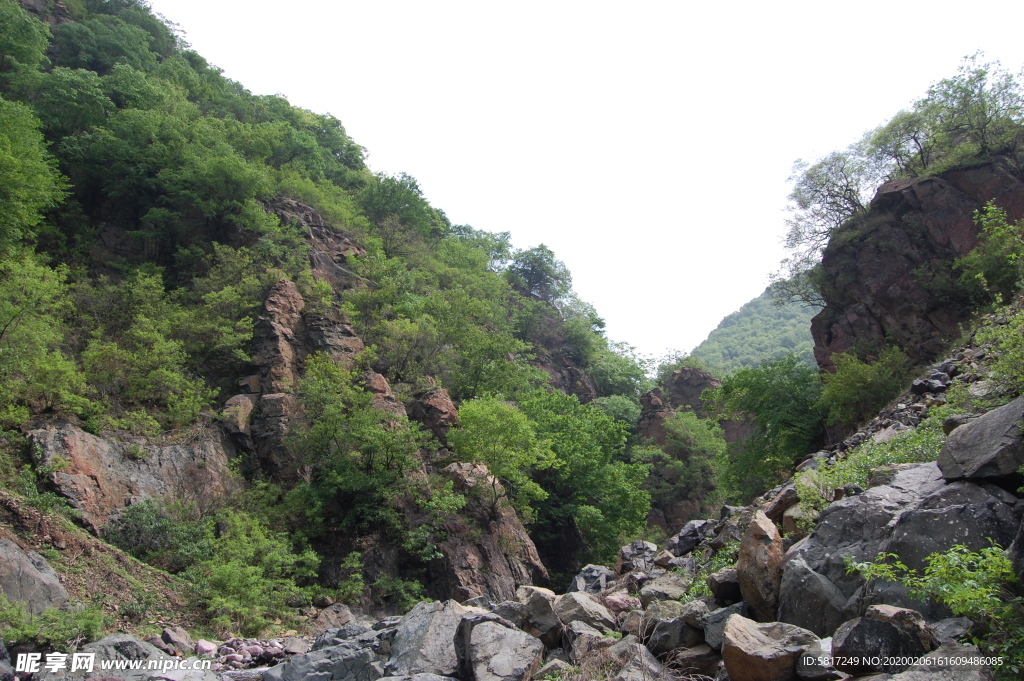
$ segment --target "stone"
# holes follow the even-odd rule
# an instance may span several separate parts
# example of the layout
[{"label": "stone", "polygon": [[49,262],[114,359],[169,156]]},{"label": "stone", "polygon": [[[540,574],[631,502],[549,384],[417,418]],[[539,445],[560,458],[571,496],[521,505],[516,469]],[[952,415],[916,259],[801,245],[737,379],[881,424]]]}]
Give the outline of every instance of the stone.
[{"label": "stone", "polygon": [[653,601],[658,600],[675,600],[687,593],[688,581],[684,575],[672,572],[667,572],[644,585],[639,592],[640,601],[645,607]]},{"label": "stone", "polygon": [[212,642],[201,639],[195,642],[195,654],[201,657],[211,657],[217,654],[217,646]]},{"label": "stone", "polygon": [[580,592],[570,592],[557,597],[554,604],[554,611],[560,621],[565,625],[578,621],[581,621],[607,634],[616,629],[616,620],[606,608],[587,594]]},{"label": "stone", "polygon": [[783,558],[782,539],[774,523],[761,511],[756,511],[745,531],[740,545],[737,566],[737,575],[743,599],[749,604],[755,619],[764,622],[775,620],[782,573],[781,567]]},{"label": "stone", "polygon": [[945,478],[953,480],[971,478],[1006,479],[1015,482],[1019,481],[1018,469],[1024,464],[1024,443],[1022,439],[1020,423],[1024,416],[1024,397],[1020,397],[1010,403],[992,410],[951,432],[938,455],[937,463]]},{"label": "stone", "polygon": [[650,603],[645,612],[648,619],[652,620],[677,618],[681,616],[684,610],[684,604],[675,600],[658,600]]},{"label": "stone", "polygon": [[433,387],[418,396],[408,411],[410,418],[422,424],[437,437],[442,444],[447,444],[447,434],[450,428],[458,423],[458,416],[456,408],[447,390],[441,387]]},{"label": "stone", "polygon": [[660,677],[664,672],[664,667],[645,646],[635,643],[631,645],[631,655],[628,661],[610,681],[651,681]]},{"label": "stone", "polygon": [[517,599],[524,603],[524,608],[521,618],[521,627],[526,633],[538,638],[547,648],[555,647],[560,642],[562,634],[562,623],[554,610],[555,594],[551,590],[532,586],[520,586],[516,593]]},{"label": "stone", "polygon": [[605,590],[610,582],[614,581],[616,577],[616,573],[607,567],[590,564],[583,568],[577,576],[572,581],[567,589],[567,592],[578,591],[595,594]]},{"label": "stone", "polygon": [[340,603],[336,603],[319,611],[313,623],[314,630],[319,633],[334,628],[340,628],[352,623],[354,619],[352,612],[346,605]]},{"label": "stone", "polygon": [[832,641],[831,636],[811,644],[798,658],[795,670],[796,676],[800,681],[835,681],[849,677],[844,673],[831,666],[832,650]]},{"label": "stone", "polygon": [[723,605],[728,605],[743,600],[739,582],[737,568],[733,566],[708,575],[706,580],[708,586],[715,598],[717,602]]},{"label": "stone", "polygon": [[452,643],[463,616],[471,612],[453,600],[418,604],[403,617],[397,628],[392,645],[392,656],[385,668],[386,672],[393,675],[421,673],[432,673],[440,675],[454,675],[460,667]]},{"label": "stone", "polygon": [[905,628],[888,621],[860,617],[843,623],[833,634],[832,653],[837,660],[836,669],[856,675],[878,672],[895,673],[905,670],[908,665],[899,663],[909,658],[922,656],[928,651],[917,637]]},{"label": "stone", "polygon": [[654,564],[658,567],[663,569],[668,567],[673,559],[677,557],[668,550],[662,550],[654,557]]},{"label": "stone", "polygon": [[526,610],[526,605],[518,601],[504,601],[494,605],[490,609],[493,613],[521,627]]},{"label": "stone", "polygon": [[690,648],[703,643],[703,633],[700,629],[690,626],[681,618],[655,621],[646,645],[654,655],[660,657],[680,648]]},{"label": "stone", "polygon": [[529,681],[541,665],[544,648],[544,644],[537,638],[517,629],[492,621],[486,621],[470,624],[468,619],[464,618],[458,633],[459,638],[468,639],[467,656],[464,666],[470,668],[474,681]]},{"label": "stone", "polygon": [[619,574],[635,571],[649,571],[655,567],[654,558],[658,552],[657,545],[643,540],[637,540],[620,548],[615,567],[615,572]]},{"label": "stone", "polygon": [[176,626],[163,629],[160,637],[162,641],[176,650],[183,655],[191,654],[195,649],[195,644],[186,630],[180,627]]},{"label": "stone", "polygon": [[973,626],[974,623],[967,617],[955,617],[941,620],[930,625],[934,637],[940,646],[951,642],[955,643],[968,634]]},{"label": "stone", "polygon": [[303,639],[296,637],[288,637],[283,642],[282,650],[289,655],[299,655],[304,654],[310,651],[311,647],[309,643]]},{"label": "stone", "polygon": [[721,650],[723,641],[724,629],[729,618],[735,615],[746,617],[749,613],[749,607],[744,601],[730,606],[712,611],[701,618],[700,625],[703,630],[706,644],[716,651]]},{"label": "stone", "polygon": [[921,659],[920,663],[903,672],[891,676],[888,681],[991,681],[993,677],[991,668],[982,663],[984,658],[977,646],[960,644],[951,642],[944,644]]},{"label": "stone", "polygon": [[631,596],[624,590],[608,594],[602,597],[602,601],[613,615],[618,615],[622,613],[641,608],[642,604],[640,600]]},{"label": "stone", "polygon": [[782,523],[783,532],[787,538],[795,541],[801,539],[809,533],[803,527],[803,521],[808,518],[808,514],[799,503],[788,508],[783,514]]},{"label": "stone", "polygon": [[541,680],[553,677],[561,676],[565,672],[572,669],[572,665],[565,661],[558,659],[552,659],[541,667],[535,676],[536,679]]},{"label": "stone", "polygon": [[693,600],[682,605],[682,608],[677,616],[681,618],[688,624],[696,628],[703,628],[703,618],[710,613],[707,603],[701,600]]},{"label": "stone", "polygon": [[722,660],[722,656],[705,644],[701,644],[685,649],[675,651],[672,656],[672,666],[684,674],[693,675],[699,675],[713,679]]},{"label": "stone", "polygon": [[0,590],[11,601],[21,603],[29,614],[38,615],[50,608],[58,608],[68,601],[69,595],[60,582],[58,575],[41,555],[33,551],[26,551],[8,539],[0,538]]},{"label": "stone", "polygon": [[674,536],[667,543],[665,549],[676,556],[683,556],[689,553],[701,543],[712,536],[716,521],[706,520],[691,520]]},{"label": "stone", "polygon": [[766,517],[773,522],[777,523],[781,523],[783,516],[787,509],[799,502],[799,496],[795,488],[795,483],[789,483],[768,502],[763,510]]},{"label": "stone", "polygon": [[569,661],[577,665],[595,650],[609,647],[615,643],[614,639],[605,637],[603,633],[585,622],[577,620],[567,623],[563,631],[563,646],[568,654]]},{"label": "stone", "polygon": [[777,622],[761,624],[740,615],[733,615],[728,619],[723,634],[722,658],[732,681],[791,681],[795,676],[795,669],[799,656],[819,639],[811,632],[795,626]]},{"label": "stone", "polygon": [[915,610],[883,604],[869,605],[863,617],[892,624],[918,640],[924,650],[929,651],[940,646],[932,629],[921,614]]},{"label": "stone", "polygon": [[263,681],[376,681],[386,675],[381,671],[380,658],[370,647],[354,640],[349,640],[340,644],[292,657],[283,663],[269,669],[262,676]]}]

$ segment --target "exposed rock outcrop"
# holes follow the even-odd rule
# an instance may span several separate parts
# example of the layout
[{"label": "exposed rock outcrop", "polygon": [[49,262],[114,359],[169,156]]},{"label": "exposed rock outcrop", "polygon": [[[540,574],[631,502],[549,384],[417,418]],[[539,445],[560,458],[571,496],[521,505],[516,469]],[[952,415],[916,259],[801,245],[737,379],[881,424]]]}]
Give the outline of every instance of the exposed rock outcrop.
[{"label": "exposed rock outcrop", "polygon": [[196,441],[173,445],[159,446],[106,439],[90,434],[67,421],[42,422],[27,433],[41,465],[54,465],[64,460],[49,477],[57,492],[68,499],[71,506],[80,512],[86,525],[95,532],[107,524],[117,511],[146,498],[189,501],[205,506],[215,501],[233,486],[229,462],[234,453],[231,445],[218,429],[203,430]]},{"label": "exposed rock outcrop", "polygon": [[812,321],[816,360],[824,368],[832,368],[831,355],[857,347],[878,347],[894,341],[916,360],[928,360],[941,350],[944,340],[958,336],[960,324],[970,315],[969,301],[952,299],[941,288],[943,282],[955,278],[951,263],[975,247],[979,231],[972,214],[986,202],[993,199],[1014,221],[1024,217],[1024,183],[1004,163],[997,161],[977,167],[950,171],[939,176],[895,180],[881,185],[870,205],[870,212],[857,226],[834,237],[822,256],[825,307]]},{"label": "exposed rock outcrop", "polygon": [[[480,489],[479,495],[470,495],[460,514],[449,518],[444,525],[446,539],[437,545],[442,557],[430,563],[432,580],[429,592],[436,598],[452,598],[461,601],[486,595],[496,602],[514,599],[520,585],[547,585],[548,575],[535,546],[515,512],[504,498],[504,491],[500,484],[494,485],[494,479],[483,464],[455,463],[444,468],[443,474],[453,481],[455,490],[463,492],[476,488]],[[495,490],[499,498],[494,501]]]},{"label": "exposed rock outcrop", "polygon": [[0,591],[12,602],[21,603],[29,614],[37,615],[50,608],[57,608],[66,602],[69,597],[57,574],[41,555],[33,551],[25,551],[12,541],[0,537]]}]

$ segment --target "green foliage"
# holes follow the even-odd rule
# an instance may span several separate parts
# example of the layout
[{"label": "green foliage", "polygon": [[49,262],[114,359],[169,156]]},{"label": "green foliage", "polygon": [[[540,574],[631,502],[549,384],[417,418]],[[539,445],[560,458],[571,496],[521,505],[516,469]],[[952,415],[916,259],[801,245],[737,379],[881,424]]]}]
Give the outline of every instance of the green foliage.
[{"label": "green foliage", "polygon": [[517,252],[506,272],[511,283],[546,302],[556,304],[568,295],[571,289],[571,275],[562,262],[556,259],[554,253],[543,244],[533,248]]},{"label": "green foliage", "polygon": [[418,582],[404,579],[391,575],[383,574],[374,583],[371,590],[373,594],[374,601],[380,604],[396,604],[402,612],[408,611],[418,603],[427,600],[423,585]]},{"label": "green foliage", "polygon": [[33,69],[44,63],[46,50],[50,39],[50,33],[46,25],[30,16],[16,0],[0,0],[0,82],[6,80],[5,75],[26,68]]},{"label": "green foliage", "polygon": [[1024,599],[1010,592],[1010,585],[1017,580],[1012,564],[1004,550],[997,546],[991,546],[975,552],[963,545],[957,545],[942,553],[933,553],[927,559],[923,573],[910,569],[894,554],[880,554],[874,563],[850,563],[847,570],[861,573],[865,578],[901,583],[908,587],[913,598],[929,599],[947,606],[955,616],[966,616],[977,624],[972,641],[988,655],[1000,657],[1003,663],[995,668],[996,679],[1017,679],[1024,670]]},{"label": "green foliage", "polygon": [[716,551],[709,549],[704,549],[703,560],[697,565],[697,570],[687,587],[687,591],[679,600],[686,602],[700,598],[709,597],[713,595],[708,584],[708,576],[735,565],[738,559],[740,544],[737,540],[726,544]]},{"label": "green foliage", "polygon": [[63,610],[51,607],[38,615],[28,614],[21,603],[9,601],[6,595],[0,593],[0,632],[7,643],[32,644],[62,652],[70,652],[76,650],[79,645],[100,638],[107,624],[107,618],[103,610],[102,600],[98,600],[80,609]]},{"label": "green foliage", "polygon": [[519,408],[529,419],[537,436],[547,441],[555,457],[554,466],[537,472],[535,479],[548,494],[547,498],[537,504],[538,517],[534,532],[535,541],[557,544],[566,523],[573,523],[583,539],[587,559],[599,560],[608,559],[621,544],[621,539],[640,533],[650,507],[650,496],[641,486],[649,471],[647,464],[626,462],[626,428],[594,405],[582,405],[575,396],[546,391],[536,391],[517,401]]},{"label": "green foliage", "polygon": [[339,566],[342,574],[335,592],[338,599],[344,602],[354,604],[359,602],[365,590],[365,583],[362,572],[362,554],[357,551],[353,551],[344,558]]},{"label": "green foliage", "polygon": [[726,452],[726,443],[717,422],[709,419],[702,419],[692,412],[680,411],[665,420],[665,444],[663,448],[651,447],[641,448],[634,452],[634,457],[640,456],[643,462],[650,464],[652,473],[643,486],[651,493],[652,506],[665,510],[681,500],[692,500],[702,504],[716,488],[715,484],[718,464]]},{"label": "green foliage", "polygon": [[124,509],[104,530],[104,539],[142,561],[172,573],[178,573],[196,564],[209,556],[214,541],[210,531],[210,518],[198,518],[194,508],[179,504],[165,506],[148,499]]},{"label": "green foliage", "polygon": [[962,271],[961,280],[966,285],[980,288],[994,302],[1008,301],[1018,289],[1019,282],[1024,271],[1021,257],[1024,253],[1024,222],[1009,224],[1007,213],[990,201],[974,214],[975,222],[981,227],[980,242],[971,252],[956,261],[955,266]]},{"label": "green foliage", "polygon": [[847,452],[845,456],[832,463],[799,473],[796,477],[796,485],[802,509],[807,512],[807,522],[812,526],[818,515],[834,498],[834,491],[851,483],[866,488],[872,470],[887,465],[932,461],[936,459],[945,439],[941,426],[942,416],[937,414],[924,421],[916,428],[899,434],[885,442],[866,442]]},{"label": "green foliage", "polygon": [[823,416],[820,406],[821,386],[816,371],[793,355],[767,362],[756,369],[741,369],[725,379],[721,387],[705,394],[705,403],[710,405],[715,417],[741,419],[753,416],[755,428],[753,435],[744,442],[732,444],[726,454],[721,469],[723,487],[731,494],[743,499],[749,499],[781,481],[798,459],[820,447],[824,438]]},{"label": "green foliage", "polygon": [[1010,394],[1021,394],[1024,390],[1024,372],[1020,371],[1024,364],[1024,311],[1013,312],[1009,309],[1005,308],[997,311],[996,321],[988,322],[978,330],[974,340],[979,344],[992,346],[993,351],[987,361],[991,372],[991,379],[1002,392]]},{"label": "green foliage", "polygon": [[4,180],[0,185],[0,257],[8,256],[15,245],[24,238],[32,236],[32,231],[42,218],[42,211],[62,199],[64,184],[45,148],[42,136],[38,129],[39,123],[28,107],[21,103],[6,100],[0,97],[0,175]]},{"label": "green foliage", "polygon": [[879,409],[901,392],[909,375],[909,359],[903,351],[893,345],[882,350],[873,363],[864,362],[853,353],[839,353],[831,356],[836,369],[834,373],[822,373],[821,378],[823,385],[820,402],[830,424],[838,423],[849,429],[874,416]]},{"label": "green foliage", "polygon": [[709,370],[718,375],[725,375],[742,368],[755,368],[764,361],[778,359],[787,354],[794,354],[804,363],[814,367],[813,340],[810,334],[810,320],[821,308],[790,301],[780,305],[773,302],[770,288],[743,306],[738,311],[726,316],[702,343],[692,350],[689,357],[702,361]]},{"label": "green foliage", "polygon": [[527,523],[533,519],[532,503],[547,498],[547,493],[529,477],[531,472],[550,467],[554,462],[554,456],[546,442],[538,438],[526,415],[513,406],[498,398],[486,397],[463,402],[459,411],[459,426],[449,433],[449,440],[454,446],[456,454],[464,460],[486,464],[493,476],[491,495],[493,505],[496,509],[501,495],[499,483],[504,483],[514,507]]},{"label": "green foliage", "polygon": [[286,614],[286,601],[293,595],[307,593],[299,583],[315,576],[320,560],[312,550],[295,553],[285,535],[271,532],[263,522],[241,511],[227,509],[219,514],[207,530],[207,540],[212,549],[205,559],[192,566],[185,574],[193,584],[199,599],[211,617],[211,623],[223,636],[233,631],[250,636],[257,635],[267,627],[271,619]]}]

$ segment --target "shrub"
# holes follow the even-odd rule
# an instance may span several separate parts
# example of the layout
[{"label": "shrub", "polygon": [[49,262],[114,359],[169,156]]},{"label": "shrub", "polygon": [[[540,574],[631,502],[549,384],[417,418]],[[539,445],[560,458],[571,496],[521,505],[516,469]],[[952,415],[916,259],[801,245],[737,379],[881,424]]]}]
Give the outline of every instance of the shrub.
[{"label": "shrub", "polygon": [[38,615],[32,615],[26,612],[21,603],[9,601],[5,594],[0,594],[0,627],[3,639],[8,642],[31,643],[63,652],[73,651],[82,643],[94,640],[100,637],[107,623],[100,599],[80,609],[63,610],[51,608]]},{"label": "shrub", "polygon": [[842,353],[831,356],[836,368],[835,373],[822,375],[823,388],[820,402],[830,424],[840,423],[847,428],[852,428],[873,415],[890,400],[898,395],[903,388],[908,372],[909,359],[903,351],[891,345],[885,349],[873,363],[868,363],[849,353]]},{"label": "shrub", "polygon": [[919,599],[927,598],[947,606],[955,616],[967,616],[976,623],[972,641],[988,654],[1001,657],[1003,664],[995,667],[996,679],[1018,679],[1024,670],[1024,599],[1011,593],[1008,586],[1017,579],[1011,562],[1003,549],[994,545],[975,553],[963,545],[957,545],[942,553],[933,553],[926,560],[927,564],[922,574],[905,566],[896,554],[882,554],[872,563],[849,563],[848,572],[859,572],[867,579],[880,579],[887,582],[899,582],[907,586],[912,597]]}]

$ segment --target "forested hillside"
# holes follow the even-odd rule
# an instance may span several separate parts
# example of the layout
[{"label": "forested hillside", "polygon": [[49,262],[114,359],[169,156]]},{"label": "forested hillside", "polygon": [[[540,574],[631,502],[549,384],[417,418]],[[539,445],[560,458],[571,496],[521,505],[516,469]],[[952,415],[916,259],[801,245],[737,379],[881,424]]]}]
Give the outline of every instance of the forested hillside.
[{"label": "forested hillside", "polygon": [[726,316],[704,341],[690,352],[690,356],[705,364],[712,371],[723,376],[741,368],[755,367],[764,361],[776,359],[788,354],[796,355],[802,362],[814,365],[813,342],[810,333],[810,321],[820,308],[795,301],[780,305],[775,303],[769,289],[746,304],[737,311]]},{"label": "forested hillside", "polygon": [[[795,169],[789,241],[794,254],[772,288],[731,315],[691,355],[655,368],[626,344],[607,338],[599,312],[573,292],[571,273],[546,245],[515,250],[508,234],[452,223],[408,174],[374,173],[339,119],[294,107],[284,97],[254,95],[196,54],[141,0],[0,1],[0,559],[32,563],[54,598],[0,600],[0,627],[27,650],[70,649],[115,627],[145,634],[156,621],[183,622],[212,637],[342,630],[356,615],[377,620],[379,637],[396,636],[396,621],[382,620],[428,598],[485,604],[497,613],[470,622],[520,632],[557,648],[569,615],[529,621],[526,604],[553,612],[546,586],[598,592],[616,578],[621,590],[600,596],[623,617],[565,631],[569,655],[578,663],[585,637],[620,634],[647,641],[664,660],[684,638],[654,642],[642,622],[673,621],[673,636],[715,641],[707,607],[732,607],[741,586],[724,572],[761,506],[775,514],[760,525],[777,559],[774,592],[778,597],[783,540],[773,525],[800,500],[803,516],[790,515],[789,543],[813,530],[831,503],[863,494],[879,465],[931,462],[951,429],[1021,394],[1023,317],[1016,305],[1024,259],[1024,98],[1014,77],[977,59],[849,149]],[[829,572],[828,620],[810,628],[831,634],[860,585]],[[982,502],[1001,505],[1000,537],[1009,536],[1017,472],[1001,470]],[[904,392],[914,373],[952,346],[957,349]],[[391,639],[373,638],[373,661],[391,656]],[[662,552],[644,541],[679,532]],[[802,586],[789,584],[791,603],[806,601]],[[679,601],[706,614],[684,619]],[[586,564],[617,561],[615,571]],[[951,471],[941,489],[960,484]]]}]

